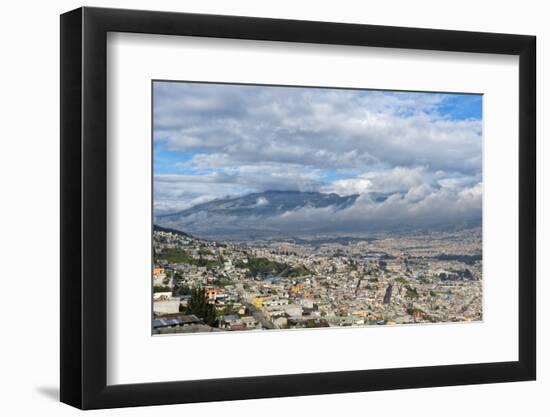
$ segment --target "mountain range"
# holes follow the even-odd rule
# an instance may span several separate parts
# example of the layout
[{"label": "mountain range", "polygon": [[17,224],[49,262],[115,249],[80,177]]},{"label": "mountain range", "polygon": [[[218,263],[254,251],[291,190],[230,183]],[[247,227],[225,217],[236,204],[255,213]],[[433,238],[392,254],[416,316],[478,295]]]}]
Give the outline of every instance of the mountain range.
[{"label": "mountain range", "polygon": [[380,231],[398,231],[402,232],[427,229],[432,230],[453,230],[481,226],[481,217],[461,219],[451,222],[438,219],[424,219],[424,223],[418,223],[405,219],[401,221],[393,219],[389,222],[369,219],[364,211],[365,203],[376,205],[390,199],[400,199],[404,197],[402,193],[387,193],[371,192],[364,196],[361,205],[358,201],[359,194],[343,196],[333,193],[329,193],[273,190],[238,196],[230,196],[198,204],[177,212],[156,215],[154,221],[156,225],[189,233],[194,236],[209,239],[239,241],[263,239],[280,239],[318,236],[351,236],[357,233]]},{"label": "mountain range", "polygon": [[329,193],[272,190],[233,197],[228,197],[198,204],[184,210],[172,213],[156,215],[155,223],[161,226],[182,230],[201,236],[208,237],[244,239],[288,235],[288,231],[283,231],[266,225],[266,220],[273,219],[286,213],[306,208],[331,208],[336,211],[345,209],[353,205],[359,196],[358,194],[340,196],[334,193]]},{"label": "mountain range", "polygon": [[243,196],[223,198],[195,205],[182,211],[168,214],[160,215],[159,218],[165,221],[170,221],[175,220],[195,214],[203,212],[211,214],[216,214],[238,216],[271,216],[305,207],[320,208],[332,206],[338,209],[342,209],[351,206],[356,200],[359,195],[356,194],[342,197],[334,193],[328,194],[316,192],[284,191],[264,191],[266,192],[248,194]]}]

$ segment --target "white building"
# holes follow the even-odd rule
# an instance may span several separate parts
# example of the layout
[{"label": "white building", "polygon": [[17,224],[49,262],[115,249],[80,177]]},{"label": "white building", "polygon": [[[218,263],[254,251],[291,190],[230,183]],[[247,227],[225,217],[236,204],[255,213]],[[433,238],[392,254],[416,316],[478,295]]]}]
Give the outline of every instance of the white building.
[{"label": "white building", "polygon": [[153,309],[154,313],[161,314],[171,314],[178,313],[179,311],[180,302],[179,298],[170,298],[168,299],[161,299],[153,301]]}]

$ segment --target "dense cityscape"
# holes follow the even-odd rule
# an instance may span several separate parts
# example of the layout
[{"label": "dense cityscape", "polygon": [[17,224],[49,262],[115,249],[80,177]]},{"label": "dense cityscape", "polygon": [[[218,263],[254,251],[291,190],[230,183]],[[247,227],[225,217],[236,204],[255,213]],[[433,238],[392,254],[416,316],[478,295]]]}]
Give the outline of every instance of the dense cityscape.
[{"label": "dense cityscape", "polygon": [[444,231],[393,233],[374,233],[369,236],[322,236],[239,242],[205,240],[180,231],[155,226],[153,233],[154,264],[153,271],[153,334],[284,329],[476,321],[482,319],[482,228],[473,228],[456,231]]}]

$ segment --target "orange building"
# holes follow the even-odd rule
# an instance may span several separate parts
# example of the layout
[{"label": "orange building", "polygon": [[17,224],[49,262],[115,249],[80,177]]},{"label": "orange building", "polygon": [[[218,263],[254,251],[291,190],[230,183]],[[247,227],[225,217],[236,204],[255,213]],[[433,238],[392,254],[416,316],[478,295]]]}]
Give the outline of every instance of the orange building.
[{"label": "orange building", "polygon": [[158,267],[157,267],[153,269],[153,276],[156,277],[165,273],[165,272],[164,268]]},{"label": "orange building", "polygon": [[218,289],[216,288],[209,287],[204,289],[204,292],[206,296],[209,300],[214,300],[217,298],[218,294]]}]

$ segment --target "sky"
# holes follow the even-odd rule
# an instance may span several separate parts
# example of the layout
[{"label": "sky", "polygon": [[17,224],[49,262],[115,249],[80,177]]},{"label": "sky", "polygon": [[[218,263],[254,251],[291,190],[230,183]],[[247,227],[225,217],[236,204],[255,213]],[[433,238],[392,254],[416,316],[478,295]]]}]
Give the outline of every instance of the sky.
[{"label": "sky", "polygon": [[[175,212],[209,200],[267,190],[315,191],[343,195],[360,194],[347,216],[377,221],[382,217],[400,221],[421,222],[436,218],[449,221],[481,218],[482,160],[482,95],[398,92],[386,91],[173,82],[154,82],[153,94],[154,204],[155,214]],[[391,197],[379,203],[368,197],[380,192]],[[310,219],[315,213],[302,213],[294,221],[303,221],[304,214]],[[330,211],[323,216],[334,217]]]}]

